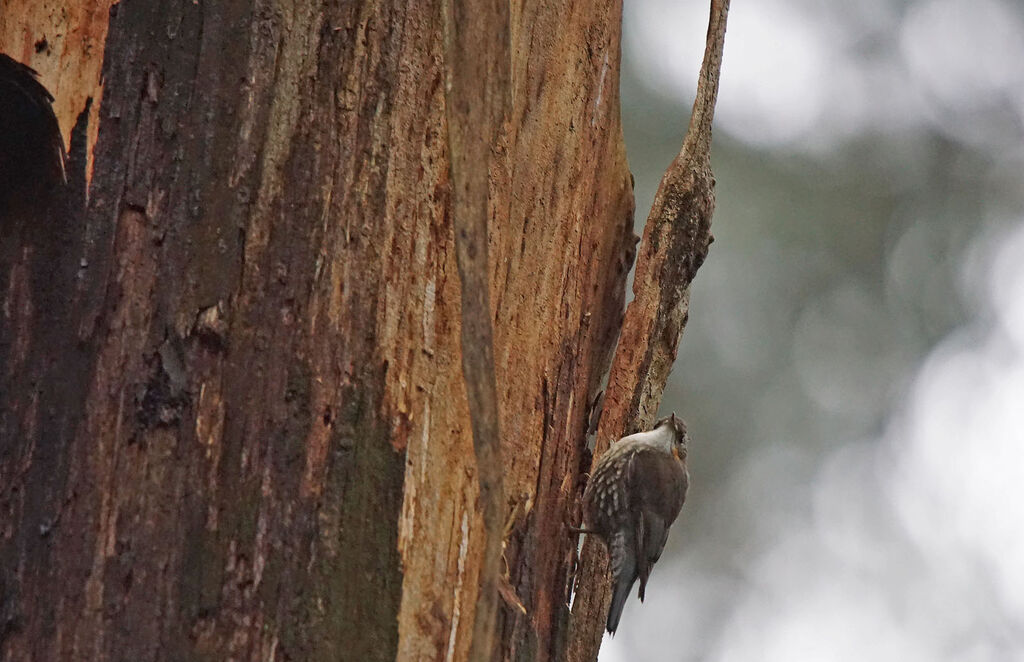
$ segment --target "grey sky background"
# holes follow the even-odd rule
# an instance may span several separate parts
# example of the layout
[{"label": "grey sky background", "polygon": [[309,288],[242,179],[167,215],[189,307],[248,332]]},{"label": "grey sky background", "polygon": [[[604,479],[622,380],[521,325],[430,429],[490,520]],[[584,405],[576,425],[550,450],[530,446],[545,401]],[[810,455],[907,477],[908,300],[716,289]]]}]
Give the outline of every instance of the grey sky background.
[{"label": "grey sky background", "polygon": [[[617,637],[605,640],[600,661],[675,660],[718,662],[975,662],[1024,660],[1024,51],[1024,3],[1007,0],[868,0],[824,3],[817,0],[734,0],[730,12],[712,158],[718,182],[715,243],[694,284],[690,320],[662,409],[682,414],[690,424],[692,489],[643,603],[629,601]],[[629,0],[626,4],[622,97],[626,138],[637,187],[637,224],[641,227],[662,172],[678,149],[686,126],[707,26],[708,0]]]}]

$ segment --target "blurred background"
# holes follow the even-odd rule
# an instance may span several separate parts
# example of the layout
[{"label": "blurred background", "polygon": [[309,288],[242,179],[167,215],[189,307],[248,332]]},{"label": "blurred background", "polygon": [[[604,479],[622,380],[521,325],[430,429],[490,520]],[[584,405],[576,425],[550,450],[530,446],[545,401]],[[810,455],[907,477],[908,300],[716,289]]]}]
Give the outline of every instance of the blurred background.
[{"label": "blurred background", "polygon": [[[631,598],[615,639],[606,638],[600,661],[675,660],[718,662],[1024,661],[1024,91],[1024,4],[1016,0],[858,0],[734,0],[729,18],[712,160],[717,178],[716,241],[694,284],[690,320],[663,407],[683,414],[690,424],[692,490],[642,604]],[[704,45],[708,0],[627,0],[622,93],[626,140],[636,181],[638,233],[662,173],[682,143]]]}]

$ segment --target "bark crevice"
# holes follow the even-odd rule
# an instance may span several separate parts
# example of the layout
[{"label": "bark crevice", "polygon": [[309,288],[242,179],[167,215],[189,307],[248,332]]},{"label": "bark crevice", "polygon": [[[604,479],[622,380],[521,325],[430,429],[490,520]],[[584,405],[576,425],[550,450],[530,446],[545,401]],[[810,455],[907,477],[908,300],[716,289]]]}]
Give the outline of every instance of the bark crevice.
[{"label": "bark crevice", "polygon": [[460,284],[462,369],[466,387],[483,525],[482,559],[469,653],[472,662],[484,662],[494,656],[505,510],[500,430],[489,278],[488,224],[491,203],[488,164],[496,157],[498,136],[508,114],[510,73],[509,54],[509,4],[502,0],[444,0],[444,20],[445,98],[452,193],[452,219]]}]

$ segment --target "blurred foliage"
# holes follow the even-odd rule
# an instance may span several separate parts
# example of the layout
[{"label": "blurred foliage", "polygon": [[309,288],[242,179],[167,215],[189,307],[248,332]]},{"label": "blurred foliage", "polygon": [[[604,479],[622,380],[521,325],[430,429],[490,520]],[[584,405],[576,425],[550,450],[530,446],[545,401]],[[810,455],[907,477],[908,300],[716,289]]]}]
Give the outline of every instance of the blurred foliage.
[{"label": "blurred foliage", "polygon": [[[837,130],[833,121],[847,99],[819,100],[823,114],[786,140],[756,140],[756,116],[729,109],[730,58],[741,35],[727,34],[720,112],[713,151],[718,203],[713,225],[716,241],[693,286],[690,319],[662,409],[683,414],[690,426],[692,490],[666,551],[676,569],[661,568],[646,608],[626,607],[623,634],[611,652],[630,650],[643,660],[665,643],[656,636],[658,624],[669,618],[687,648],[664,659],[705,659],[727,615],[751,586],[750,568],[778,539],[779,531],[811,519],[815,480],[844,445],[877,444],[889,418],[905,398],[918,366],[936,344],[970,319],[991,315],[977,289],[979,246],[1018,222],[1022,205],[1020,108],[1014,109],[1008,89],[1017,79],[1005,73],[1002,84],[974,85],[959,99],[931,93],[945,84],[940,71],[918,86],[929,38],[940,51],[951,37],[941,33],[967,4],[948,0],[920,2],[870,2],[858,10],[839,2],[830,10],[817,6],[800,29],[821,31],[820,44],[849,28],[842,62],[834,65],[844,71],[896,70],[899,78],[865,88],[818,80],[829,91],[857,89],[868,98],[849,98],[850,106],[908,109],[908,115],[889,122],[874,108]],[[648,63],[659,41],[637,29],[645,3],[628,9],[622,85],[624,131],[636,184],[638,234],[664,168],[679,150],[691,101],[672,92],[686,85],[659,84]],[[989,0],[978,11],[1020,19],[1024,9]],[[793,17],[820,3],[781,2]],[[678,605],[670,615],[653,612],[650,602]],[[995,139],[976,125],[1007,129]],[[732,23],[750,4],[733,3]]]}]

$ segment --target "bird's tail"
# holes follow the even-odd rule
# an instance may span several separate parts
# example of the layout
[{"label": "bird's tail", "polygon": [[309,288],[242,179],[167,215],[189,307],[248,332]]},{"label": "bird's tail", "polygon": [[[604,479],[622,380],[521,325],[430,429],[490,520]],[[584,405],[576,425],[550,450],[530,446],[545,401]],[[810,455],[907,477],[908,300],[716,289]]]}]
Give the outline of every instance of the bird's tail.
[{"label": "bird's tail", "polygon": [[624,606],[630,594],[632,585],[636,579],[629,580],[625,577],[621,577],[616,583],[606,626],[608,633],[614,634],[618,626]]},{"label": "bird's tail", "polygon": [[622,611],[637,577],[636,561],[633,552],[625,535],[619,533],[613,537],[610,547],[613,582],[613,596],[608,616],[606,628],[610,634],[614,634],[618,626]]}]

